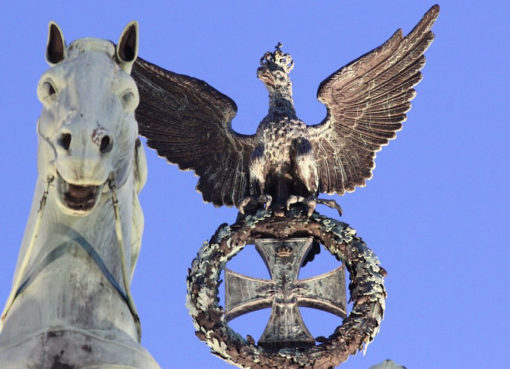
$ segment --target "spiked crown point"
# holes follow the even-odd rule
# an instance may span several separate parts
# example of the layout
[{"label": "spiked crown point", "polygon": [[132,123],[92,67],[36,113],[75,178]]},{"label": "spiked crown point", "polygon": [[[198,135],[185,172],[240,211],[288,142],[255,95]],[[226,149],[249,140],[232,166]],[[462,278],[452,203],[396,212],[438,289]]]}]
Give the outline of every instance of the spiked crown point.
[{"label": "spiked crown point", "polygon": [[281,49],[283,45],[280,41],[275,47],[275,52],[266,52],[260,60],[260,64],[262,68],[267,68],[272,71],[280,70],[288,74],[291,72],[294,67],[294,62],[290,54],[284,54]]},{"label": "spiked crown point", "polygon": [[295,110],[293,106],[292,93],[292,83],[289,74],[294,67],[294,63],[290,54],[284,54],[281,49],[283,45],[280,41],[276,46],[274,52],[266,52],[260,60],[260,65],[257,69],[257,76],[265,85],[269,93],[270,104],[269,107],[269,113],[290,116],[295,116]]}]

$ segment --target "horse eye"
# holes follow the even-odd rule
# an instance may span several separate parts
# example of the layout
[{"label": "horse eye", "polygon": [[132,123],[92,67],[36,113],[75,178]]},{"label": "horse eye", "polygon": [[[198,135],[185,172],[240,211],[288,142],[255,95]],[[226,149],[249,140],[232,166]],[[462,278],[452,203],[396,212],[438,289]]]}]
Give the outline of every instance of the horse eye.
[{"label": "horse eye", "polygon": [[136,96],[132,91],[128,91],[124,93],[123,93],[121,97],[121,99],[124,109],[128,111],[132,111],[133,110],[137,107],[138,103]]},{"label": "horse eye", "polygon": [[52,82],[48,80],[44,81],[40,85],[38,93],[40,100],[44,102],[55,97],[57,91]]},{"label": "horse eye", "polygon": [[45,84],[47,87],[48,95],[50,96],[55,94],[56,92],[55,88],[54,87],[51,83],[47,82],[45,82]]}]

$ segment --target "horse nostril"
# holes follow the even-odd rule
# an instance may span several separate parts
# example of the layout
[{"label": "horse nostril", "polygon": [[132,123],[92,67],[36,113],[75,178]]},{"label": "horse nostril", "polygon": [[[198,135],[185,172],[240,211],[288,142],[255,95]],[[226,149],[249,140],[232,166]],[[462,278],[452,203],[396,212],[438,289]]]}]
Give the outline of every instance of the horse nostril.
[{"label": "horse nostril", "polygon": [[70,145],[71,141],[71,134],[67,133],[63,133],[58,140],[58,144],[66,150],[66,151],[69,150]]},{"label": "horse nostril", "polygon": [[112,141],[109,136],[105,136],[101,139],[100,148],[100,152],[104,154],[105,153],[107,153],[111,151],[113,144],[112,146]]}]

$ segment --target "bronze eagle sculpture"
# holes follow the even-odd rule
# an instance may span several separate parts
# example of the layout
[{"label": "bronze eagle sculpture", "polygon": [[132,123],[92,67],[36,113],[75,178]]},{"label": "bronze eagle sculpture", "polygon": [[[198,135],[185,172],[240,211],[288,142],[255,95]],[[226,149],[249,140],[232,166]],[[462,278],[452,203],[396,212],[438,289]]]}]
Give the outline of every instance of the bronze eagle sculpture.
[{"label": "bronze eagle sculpture", "polygon": [[273,53],[268,52],[261,59],[256,75],[265,85],[269,93],[269,111],[253,135],[238,134],[230,126],[238,108],[233,101],[201,80],[171,72],[139,58],[133,68],[132,74],[139,88],[140,104],[136,112],[140,134],[146,137],[148,146],[183,170],[193,170],[200,177],[197,186],[205,202],[211,202],[216,206],[237,206],[241,212],[248,206],[272,205],[280,213],[294,202],[306,203],[311,216],[317,202],[340,208],[333,200],[318,200],[318,193],[341,194],[353,191],[371,177],[376,153],[393,138],[401,128],[415,94],[414,88],[422,78],[421,70],[425,63],[424,53],[434,39],[431,28],[440,10],[436,4],[424,16],[411,32],[404,37],[400,28],[382,45],[336,71],[320,84],[317,95],[319,101],[327,106],[327,115],[320,124],[308,126],[296,116],[292,96],[292,85],[289,74],[294,65],[290,55],[282,53],[280,43]]}]

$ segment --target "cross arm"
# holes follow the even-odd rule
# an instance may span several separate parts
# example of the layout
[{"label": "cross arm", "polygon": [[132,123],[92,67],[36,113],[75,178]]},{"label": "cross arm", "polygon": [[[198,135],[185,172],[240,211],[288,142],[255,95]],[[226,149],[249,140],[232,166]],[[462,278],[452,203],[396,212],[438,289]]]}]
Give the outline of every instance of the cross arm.
[{"label": "cross arm", "polygon": [[309,307],[322,310],[344,318],[346,317],[346,296],[345,273],[345,268],[343,265],[327,273],[301,280],[296,281],[294,290],[297,296],[299,306]]},{"label": "cross arm", "polygon": [[254,278],[225,269],[226,309],[226,320],[229,321],[243,314],[264,308],[271,307],[274,296],[275,286],[273,281]]}]

